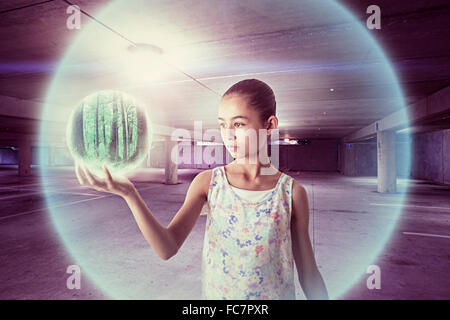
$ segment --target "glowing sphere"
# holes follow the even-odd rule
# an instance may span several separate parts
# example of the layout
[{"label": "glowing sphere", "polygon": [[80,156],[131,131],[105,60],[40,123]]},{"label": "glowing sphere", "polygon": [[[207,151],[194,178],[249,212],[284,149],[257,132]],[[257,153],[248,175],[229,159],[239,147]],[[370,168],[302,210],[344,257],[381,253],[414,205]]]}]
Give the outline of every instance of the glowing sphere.
[{"label": "glowing sphere", "polygon": [[131,96],[119,91],[109,90],[102,90],[89,95],[80,101],[72,112],[67,128],[66,139],[70,152],[75,159],[82,162],[93,172],[98,174],[102,173],[102,163],[106,164],[111,172],[127,172],[135,168],[145,157],[149,150],[150,144],[150,126],[145,109]]}]

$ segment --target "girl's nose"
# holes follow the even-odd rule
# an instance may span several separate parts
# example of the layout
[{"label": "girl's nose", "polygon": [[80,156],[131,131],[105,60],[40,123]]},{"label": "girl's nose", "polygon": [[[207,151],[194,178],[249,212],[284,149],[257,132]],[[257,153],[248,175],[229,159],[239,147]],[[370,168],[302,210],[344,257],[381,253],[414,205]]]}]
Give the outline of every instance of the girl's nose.
[{"label": "girl's nose", "polygon": [[226,128],[224,131],[224,136],[228,138],[233,138],[234,140],[235,136],[235,130],[231,128]]},{"label": "girl's nose", "polygon": [[223,132],[223,140],[226,145],[234,145],[234,141],[236,140],[235,135],[234,129],[225,129]]}]

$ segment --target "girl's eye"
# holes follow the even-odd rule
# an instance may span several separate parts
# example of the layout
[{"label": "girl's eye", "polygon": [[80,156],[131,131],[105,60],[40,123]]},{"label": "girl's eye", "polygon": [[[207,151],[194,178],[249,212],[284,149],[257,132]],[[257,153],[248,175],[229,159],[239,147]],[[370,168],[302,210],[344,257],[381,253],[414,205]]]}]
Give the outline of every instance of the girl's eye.
[{"label": "girl's eye", "polygon": [[[246,124],[237,122],[233,124],[235,125],[234,126],[239,128],[240,127],[246,126],[244,125]],[[226,127],[225,123],[221,123],[220,122],[219,127],[223,128],[221,127]]]}]

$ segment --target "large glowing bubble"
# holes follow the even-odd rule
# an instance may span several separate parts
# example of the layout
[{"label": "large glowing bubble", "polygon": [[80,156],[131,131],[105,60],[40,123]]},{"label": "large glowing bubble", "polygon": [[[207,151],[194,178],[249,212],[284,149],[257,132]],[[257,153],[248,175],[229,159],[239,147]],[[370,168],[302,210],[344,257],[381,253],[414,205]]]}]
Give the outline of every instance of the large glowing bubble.
[{"label": "large glowing bubble", "polygon": [[97,174],[102,174],[102,163],[106,164],[112,173],[126,173],[137,167],[148,153],[151,138],[150,127],[146,111],[133,97],[122,92],[111,90],[103,90],[91,94],[80,101],[72,113],[67,126],[66,142],[73,157],[77,160],[82,162],[92,171]]},{"label": "large glowing bubble", "polygon": [[[103,9],[94,13],[96,17],[136,42],[154,43],[176,56],[197,76],[201,76],[209,65],[221,64],[223,68],[200,79],[217,90],[217,77],[229,78],[229,85],[244,78],[269,76],[273,72],[278,79],[288,78],[292,69],[307,75],[313,71],[318,84],[304,83],[304,93],[311,89],[338,87],[334,92],[348,89],[348,78],[340,79],[343,74],[360,79],[356,94],[358,98],[380,100],[379,107],[385,108],[397,105],[399,111],[404,105],[404,99],[395,74],[385,54],[372,36],[377,30],[368,30],[364,22],[356,18],[336,1],[302,1],[298,0],[268,1],[191,1],[187,7],[167,1],[127,1],[113,1]],[[200,297],[200,276],[193,278],[190,269],[195,274],[200,274],[201,230],[197,230],[192,236],[196,241],[186,242],[178,255],[167,261],[161,261],[144,240],[125,202],[116,197],[107,197],[97,200],[76,195],[55,194],[51,188],[44,187],[44,192],[53,222],[74,262],[80,265],[84,278],[90,278],[104,293],[112,298],[187,299]],[[339,298],[362,277],[367,276],[366,271],[386,246],[402,210],[403,194],[388,195],[381,202],[376,192],[376,178],[359,179],[373,194],[353,192],[348,195],[349,203],[339,209],[339,197],[330,202],[333,194],[324,190],[311,199],[316,209],[310,224],[316,258],[331,298]],[[42,118],[55,122],[67,119],[79,100],[94,91],[112,88],[123,91],[145,102],[149,101],[147,82],[135,87],[123,71],[124,60],[129,53],[127,41],[97,23],[86,19],[54,74],[47,96]],[[277,41],[292,41],[285,47],[296,46],[296,34],[301,34],[302,47],[285,59],[277,59]],[[378,120],[371,108],[357,108],[353,114],[341,114],[341,110],[333,110],[338,118],[349,117]],[[180,206],[178,202],[159,202],[159,198],[145,198],[151,208],[164,207],[165,212],[176,213]],[[56,136],[42,121],[41,141],[44,146]],[[44,166],[40,166],[44,186],[51,186],[55,178]],[[155,90],[173,96],[177,94],[175,81],[165,87],[157,85]],[[404,150],[406,155],[399,166],[407,172],[410,165],[410,146],[406,144]],[[344,209],[361,215],[352,218],[362,223],[342,219]],[[337,62],[319,58],[324,48],[331,51]],[[39,148],[41,162],[45,163],[48,156],[43,148]],[[322,207],[324,203],[333,203],[336,210],[327,210]],[[190,81],[181,74],[177,81],[183,84]],[[307,184],[311,191],[326,187]],[[178,289],[188,285],[193,290],[187,293]],[[167,105],[150,103],[152,107],[163,109]],[[231,30],[237,35],[220,34],[222,30]],[[382,104],[386,96],[391,98],[389,105]],[[241,51],[248,58],[251,53],[252,59],[240,59]],[[272,22],[283,26],[274,30]],[[211,111],[212,105],[199,105]],[[300,76],[290,81],[305,81]],[[179,98],[184,100],[195,97],[191,95]],[[157,75],[167,81],[158,69]],[[405,189],[405,184],[399,183],[399,189]],[[153,69],[143,68],[145,74]],[[279,90],[284,90],[285,79]],[[402,117],[408,121],[406,111]],[[334,101],[324,99],[324,104]],[[217,41],[217,46],[208,46]],[[270,57],[263,54],[270,51]]]}]

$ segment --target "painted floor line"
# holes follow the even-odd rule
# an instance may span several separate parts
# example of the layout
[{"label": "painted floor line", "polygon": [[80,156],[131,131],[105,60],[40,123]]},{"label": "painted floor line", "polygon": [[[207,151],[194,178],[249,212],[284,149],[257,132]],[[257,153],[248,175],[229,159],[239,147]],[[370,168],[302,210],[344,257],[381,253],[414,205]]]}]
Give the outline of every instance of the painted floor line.
[{"label": "painted floor line", "polygon": [[[30,193],[18,194],[9,196],[1,197],[0,196],[0,201],[5,200],[13,199],[17,198],[30,197],[28,196],[43,194],[42,192],[28,192]],[[53,190],[55,191],[48,191],[52,193],[77,195],[90,196],[98,196],[98,194],[79,193],[75,192],[63,191],[59,191]]]},{"label": "painted floor line", "polygon": [[5,186],[0,186],[0,188],[1,190],[6,189],[15,189],[19,188],[19,189],[23,187],[27,188],[28,187],[38,186],[42,184],[30,184],[28,185],[21,185]]},{"label": "painted floor line", "polygon": [[[62,190],[81,190],[79,191],[88,190],[92,190],[92,188],[90,188],[82,186],[64,187],[58,186],[50,186],[52,187],[47,186],[46,188],[42,188],[40,189],[43,194],[44,191],[51,192],[62,192]],[[36,189],[20,188],[16,188],[18,189],[11,189],[14,190],[21,190],[36,191]]]},{"label": "painted floor line", "polygon": [[404,234],[408,235],[412,235],[425,236],[432,237],[449,238],[450,240],[450,236],[444,235],[431,234],[423,233],[407,232],[401,232]]},{"label": "painted floor line", "polygon": [[370,203],[370,205],[386,206],[403,207],[412,207],[416,208],[433,209],[437,209],[450,210],[450,207],[444,207],[426,206],[415,205],[391,204],[386,204],[374,203]]},{"label": "painted floor line", "polygon": [[[63,190],[70,190],[74,188],[60,188],[62,189],[46,190],[47,193],[60,193],[77,195],[96,196],[99,194],[94,194],[81,192],[65,191],[60,191]],[[35,192],[35,190],[27,189],[22,189],[20,190],[31,191],[37,193],[43,194],[45,192]]]},{"label": "painted floor line", "polygon": [[[30,189],[37,187],[41,187],[41,189],[46,188],[55,188],[60,187],[56,184],[49,185],[37,184],[34,184],[30,185],[22,185],[6,186],[2,186],[1,185],[0,190],[5,190],[3,189],[10,190],[17,190]],[[36,189],[32,189],[34,190]]]},{"label": "painted floor line", "polygon": [[98,196],[98,197],[87,199],[76,201],[60,205],[38,209],[33,210],[17,214],[10,215],[8,216],[0,217],[0,221],[10,218],[16,217],[33,213],[49,209],[57,208],[72,205],[78,203],[94,200],[106,197],[108,196]]},{"label": "painted floor line", "polygon": [[[93,194],[80,192],[64,191],[60,191],[63,190],[81,189],[84,190],[92,190],[92,189],[85,187],[80,187],[76,186],[78,187],[65,188],[51,189],[47,189],[46,192],[49,193],[72,194],[71,195],[95,196],[99,195],[97,194]],[[0,197],[0,201],[3,200],[7,200],[17,198],[25,197],[37,194],[41,194],[45,193],[42,191],[36,192],[35,190],[29,189],[18,188],[16,189],[10,189],[13,191],[19,191],[17,190],[26,191],[33,191],[29,193],[10,195],[11,196]],[[137,189],[140,190],[146,190],[155,186],[149,186],[143,188]]]},{"label": "painted floor line", "polygon": [[38,194],[41,194],[41,192],[29,192],[31,193],[17,194],[8,196],[0,197],[0,201],[5,200],[13,199],[18,198],[26,197]]},{"label": "painted floor line", "polygon": [[[29,211],[16,214],[0,217],[0,221],[10,218],[28,214],[35,212],[38,212],[43,210],[61,207],[67,206],[82,202],[94,200],[106,197],[113,196],[113,194],[104,194],[106,195],[98,196],[93,198],[76,201],[61,205],[57,206],[47,207],[39,209],[31,210]],[[141,191],[153,188],[157,188],[157,186],[147,186],[149,187],[139,188],[138,191]]]},{"label": "painted floor line", "polygon": [[[35,190],[37,189],[25,188],[10,188],[10,191],[22,191],[39,192]],[[76,188],[59,188],[55,189],[47,189],[47,192],[68,192],[66,191],[60,191],[62,190],[67,190],[78,189]],[[40,193],[44,193],[43,192],[41,189]],[[57,191],[58,189],[59,191]]]},{"label": "painted floor line", "polygon": [[75,195],[92,196],[98,196],[98,194],[81,193],[75,192],[65,191],[61,191],[54,190],[50,191],[47,191],[53,193],[68,194]]}]

